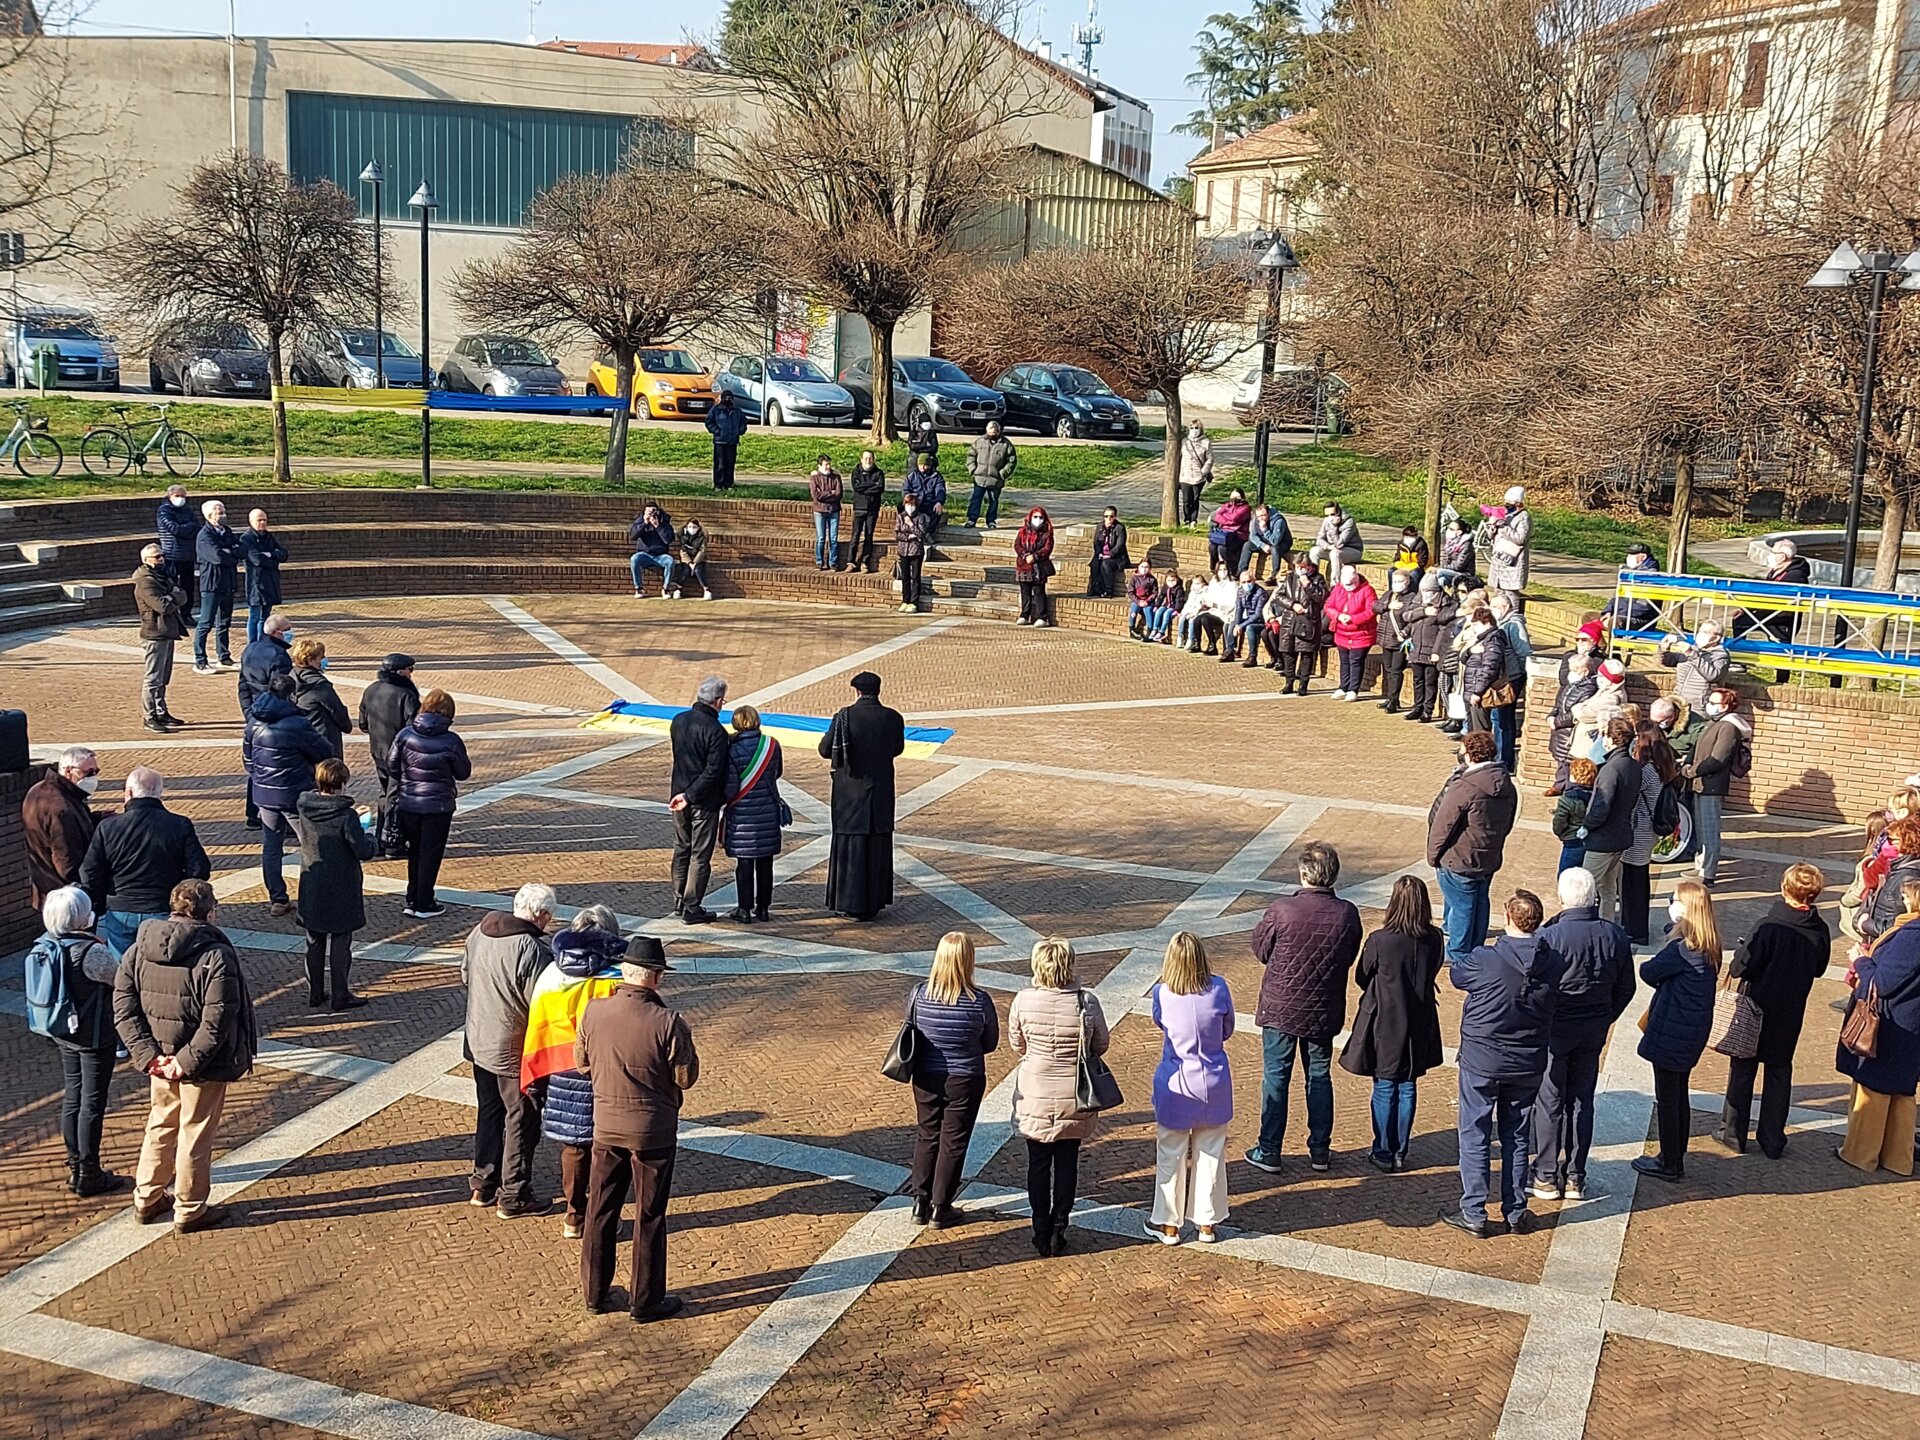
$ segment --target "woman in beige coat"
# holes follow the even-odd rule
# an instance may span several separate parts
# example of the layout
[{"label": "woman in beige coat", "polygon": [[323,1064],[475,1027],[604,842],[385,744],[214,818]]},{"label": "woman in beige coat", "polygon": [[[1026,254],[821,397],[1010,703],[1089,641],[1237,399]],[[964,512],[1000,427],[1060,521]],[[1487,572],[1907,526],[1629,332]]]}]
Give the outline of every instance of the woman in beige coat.
[{"label": "woman in beige coat", "polygon": [[1051,937],[1034,944],[1032,956],[1033,985],[1017,993],[1008,1011],[1009,1046],[1021,1059],[1015,1078],[1013,1109],[1015,1122],[1028,1147],[1028,1180],[1035,1250],[1043,1257],[1063,1254],[1070,1213],[1075,1199],[1079,1145],[1094,1132],[1098,1115],[1078,1107],[1076,1098],[1078,1065],[1083,1029],[1088,1053],[1104,1054],[1110,1042],[1109,1028],[1097,997],[1075,984],[1075,954],[1069,941]]}]

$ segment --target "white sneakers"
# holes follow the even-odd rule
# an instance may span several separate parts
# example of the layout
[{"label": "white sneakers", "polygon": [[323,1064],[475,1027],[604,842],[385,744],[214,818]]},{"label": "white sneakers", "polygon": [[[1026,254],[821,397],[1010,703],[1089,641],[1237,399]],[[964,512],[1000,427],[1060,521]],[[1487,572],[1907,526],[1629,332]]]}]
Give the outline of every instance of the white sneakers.
[{"label": "white sneakers", "polygon": [[714,598],[713,593],[709,590],[704,590],[701,598],[705,601],[712,601]]}]

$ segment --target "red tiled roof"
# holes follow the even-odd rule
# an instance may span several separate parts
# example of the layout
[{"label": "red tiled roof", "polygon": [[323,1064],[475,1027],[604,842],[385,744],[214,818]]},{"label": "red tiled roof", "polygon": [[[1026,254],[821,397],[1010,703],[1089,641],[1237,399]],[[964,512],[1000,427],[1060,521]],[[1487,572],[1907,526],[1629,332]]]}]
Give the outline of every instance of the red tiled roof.
[{"label": "red tiled roof", "polygon": [[1231,140],[1194,158],[1189,165],[1191,171],[1204,171],[1310,158],[1318,153],[1320,147],[1306,128],[1311,111],[1278,121],[1248,135]]},{"label": "red tiled roof", "polygon": [[541,44],[540,48],[554,49],[599,58],[608,58],[641,63],[712,68],[712,59],[703,48],[688,43],[670,44],[635,42],[598,42],[555,39]]}]

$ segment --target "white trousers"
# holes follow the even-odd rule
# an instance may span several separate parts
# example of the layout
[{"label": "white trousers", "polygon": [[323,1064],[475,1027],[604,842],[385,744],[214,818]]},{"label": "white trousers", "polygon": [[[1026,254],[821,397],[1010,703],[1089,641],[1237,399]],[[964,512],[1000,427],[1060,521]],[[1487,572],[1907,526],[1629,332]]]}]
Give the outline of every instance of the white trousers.
[{"label": "white trousers", "polygon": [[1227,1125],[1181,1130],[1156,1127],[1156,1187],[1151,1219],[1155,1225],[1177,1227],[1187,1220],[1199,1226],[1212,1226],[1226,1220],[1228,1209],[1226,1155]]}]

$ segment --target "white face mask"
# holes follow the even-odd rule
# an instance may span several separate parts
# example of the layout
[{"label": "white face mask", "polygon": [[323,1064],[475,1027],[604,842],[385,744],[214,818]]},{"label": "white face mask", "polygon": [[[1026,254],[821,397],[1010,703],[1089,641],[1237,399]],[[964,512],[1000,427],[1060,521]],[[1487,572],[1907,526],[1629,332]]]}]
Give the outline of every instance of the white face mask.
[{"label": "white face mask", "polygon": [[186,503],[186,496],[168,496],[169,504],[176,507],[184,507]]},{"label": "white face mask", "polygon": [[905,507],[905,513],[908,515],[912,515],[916,512],[916,508],[913,504],[909,503]]},{"label": "white face mask", "polygon": [[1679,900],[1675,898],[1669,902],[1667,909],[1670,919],[1676,924],[1682,921],[1685,915],[1685,908]]},{"label": "white face mask", "polygon": [[1044,521],[1038,517],[1034,517],[1029,523],[1031,528],[1036,531],[1042,530]]},{"label": "white face mask", "polygon": [[80,778],[74,782],[85,794],[92,795],[97,791],[99,784],[99,775],[91,775]]}]

